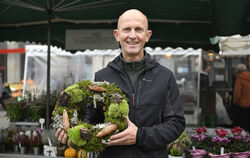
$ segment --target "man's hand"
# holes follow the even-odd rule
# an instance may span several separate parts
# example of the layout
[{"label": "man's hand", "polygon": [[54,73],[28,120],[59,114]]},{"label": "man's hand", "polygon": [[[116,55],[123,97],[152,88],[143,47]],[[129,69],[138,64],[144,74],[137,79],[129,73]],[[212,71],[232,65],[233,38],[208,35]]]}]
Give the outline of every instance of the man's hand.
[{"label": "man's hand", "polygon": [[67,133],[64,132],[66,131],[62,130],[64,129],[58,128],[55,134],[56,138],[57,136],[58,141],[59,141],[64,144],[66,144],[66,143],[67,141],[69,147],[71,146],[71,144],[69,140],[68,143],[67,140]]},{"label": "man's hand", "polygon": [[109,141],[108,145],[131,145],[136,143],[136,136],[138,128],[138,127],[133,124],[129,119],[127,116],[126,120],[127,119],[128,128],[122,132],[114,135],[110,137],[110,143]]}]

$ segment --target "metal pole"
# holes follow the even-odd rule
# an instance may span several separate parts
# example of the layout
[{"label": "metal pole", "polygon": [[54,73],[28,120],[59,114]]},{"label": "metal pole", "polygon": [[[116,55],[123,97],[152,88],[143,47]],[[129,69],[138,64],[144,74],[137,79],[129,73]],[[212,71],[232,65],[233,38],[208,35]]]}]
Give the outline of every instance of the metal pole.
[{"label": "metal pole", "polygon": [[51,4],[51,0],[49,0],[48,3],[48,11],[47,9],[48,13],[48,36],[47,43],[48,47],[47,52],[47,94],[46,111],[46,127],[48,130],[50,123],[50,60],[51,48],[50,50],[51,42],[51,20],[52,12],[51,8],[52,8]]}]

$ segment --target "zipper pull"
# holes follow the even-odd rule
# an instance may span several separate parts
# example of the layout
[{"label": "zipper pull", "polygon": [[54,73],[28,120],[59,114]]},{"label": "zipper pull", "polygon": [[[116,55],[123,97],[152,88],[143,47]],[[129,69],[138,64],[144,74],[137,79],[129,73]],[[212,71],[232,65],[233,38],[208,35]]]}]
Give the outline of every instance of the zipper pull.
[{"label": "zipper pull", "polygon": [[133,93],[133,106],[135,106],[135,95]]}]

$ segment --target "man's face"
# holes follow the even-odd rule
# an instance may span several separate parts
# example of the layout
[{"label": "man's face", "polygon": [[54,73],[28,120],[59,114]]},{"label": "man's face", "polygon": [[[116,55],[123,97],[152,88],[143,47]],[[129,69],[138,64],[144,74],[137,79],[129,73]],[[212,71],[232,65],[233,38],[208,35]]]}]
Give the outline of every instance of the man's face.
[{"label": "man's face", "polygon": [[120,42],[121,47],[123,55],[125,57],[129,56],[131,57],[141,55],[143,56],[143,49],[145,44],[149,39],[152,33],[151,31],[147,29],[147,20],[145,16],[141,13],[136,11],[131,11],[122,15],[119,20],[118,25],[118,30],[114,30],[114,35],[117,41]]}]

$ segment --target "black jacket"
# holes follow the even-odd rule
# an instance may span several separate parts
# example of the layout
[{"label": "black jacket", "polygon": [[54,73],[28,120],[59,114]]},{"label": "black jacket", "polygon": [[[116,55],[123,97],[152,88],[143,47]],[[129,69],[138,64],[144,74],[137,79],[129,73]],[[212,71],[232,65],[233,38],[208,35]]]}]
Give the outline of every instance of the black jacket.
[{"label": "black jacket", "polygon": [[[121,59],[118,57],[108,64],[108,66],[96,73],[95,78],[96,81],[107,81],[111,83],[115,83],[126,95],[129,100],[129,118],[138,128],[136,141],[136,145],[124,146],[112,146],[105,149],[100,155],[101,158],[167,158],[168,154],[166,149],[166,145],[178,138],[184,129],[185,125],[184,113],[178,88],[173,73],[153,60],[152,60],[150,55],[145,64],[145,69],[138,78],[135,86],[135,90],[133,90],[130,80],[128,76],[123,69]],[[85,121],[93,123],[97,123],[103,120],[103,116],[102,112],[93,109],[87,112],[84,122]]]}]

